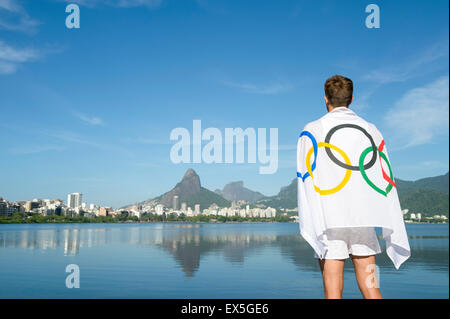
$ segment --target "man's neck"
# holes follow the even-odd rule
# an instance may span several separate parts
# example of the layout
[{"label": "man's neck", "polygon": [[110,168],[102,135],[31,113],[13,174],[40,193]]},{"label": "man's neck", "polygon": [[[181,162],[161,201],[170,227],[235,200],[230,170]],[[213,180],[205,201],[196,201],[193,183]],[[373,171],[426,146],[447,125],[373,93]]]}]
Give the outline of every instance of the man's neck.
[{"label": "man's neck", "polygon": [[336,109],[341,108],[349,108],[346,106],[340,106],[334,107],[330,105],[328,105],[328,112],[330,112]]}]

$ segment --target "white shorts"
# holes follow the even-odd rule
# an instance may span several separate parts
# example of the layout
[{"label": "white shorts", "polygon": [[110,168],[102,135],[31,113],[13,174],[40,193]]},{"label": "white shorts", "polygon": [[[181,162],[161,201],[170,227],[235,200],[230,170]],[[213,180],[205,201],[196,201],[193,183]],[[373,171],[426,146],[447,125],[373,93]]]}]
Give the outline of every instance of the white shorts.
[{"label": "white shorts", "polygon": [[[381,249],[378,240],[374,227],[350,227],[348,228],[340,228],[328,229],[326,232],[326,237],[325,244],[327,248],[323,259],[348,259],[350,254],[356,256],[368,256],[381,253]],[[315,253],[315,259],[320,257]]]}]

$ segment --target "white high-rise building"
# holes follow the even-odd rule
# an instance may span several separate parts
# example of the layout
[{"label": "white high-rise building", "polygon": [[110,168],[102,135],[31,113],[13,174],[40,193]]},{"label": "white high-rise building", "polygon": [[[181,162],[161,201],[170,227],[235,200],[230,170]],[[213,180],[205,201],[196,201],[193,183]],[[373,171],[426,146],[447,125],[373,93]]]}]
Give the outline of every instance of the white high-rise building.
[{"label": "white high-rise building", "polygon": [[68,194],[67,201],[67,206],[70,208],[78,208],[82,206],[82,194],[80,193],[71,193],[73,194]]},{"label": "white high-rise building", "polygon": [[176,194],[173,198],[173,208],[174,210],[178,210],[179,208],[179,196],[177,195]]},{"label": "white high-rise building", "polygon": [[157,206],[156,204],[155,211],[157,215],[163,215],[164,211],[164,206],[160,204],[158,204]]}]

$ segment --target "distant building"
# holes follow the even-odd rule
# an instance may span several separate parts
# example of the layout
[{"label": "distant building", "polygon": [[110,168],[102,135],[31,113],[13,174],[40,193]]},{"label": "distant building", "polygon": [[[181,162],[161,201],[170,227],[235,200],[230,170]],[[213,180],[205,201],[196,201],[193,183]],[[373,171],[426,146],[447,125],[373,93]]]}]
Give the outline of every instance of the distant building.
[{"label": "distant building", "polygon": [[155,209],[155,213],[158,215],[163,215],[164,211],[164,206],[161,204],[157,204],[159,205],[156,205]]},{"label": "distant building", "polygon": [[111,213],[112,212],[112,208],[110,207],[101,207],[99,211],[98,216],[109,216]]},{"label": "distant building", "polygon": [[140,218],[141,216],[141,212],[137,210],[130,210],[130,216],[134,216]]},{"label": "distant building", "polygon": [[187,210],[187,205],[184,201],[181,205],[181,211],[184,212]]},{"label": "distant building", "polygon": [[194,209],[195,213],[200,213],[200,205],[199,204],[195,204]]},{"label": "distant building", "polygon": [[174,210],[178,210],[179,208],[179,196],[175,195],[173,198],[173,208]]},{"label": "distant building", "polygon": [[67,206],[70,208],[74,208],[72,209],[78,208],[82,206],[82,194],[80,193],[71,193],[73,194],[68,194],[67,201]]},{"label": "distant building", "polygon": [[34,200],[32,201],[27,201],[25,205],[25,208],[26,212],[30,212],[34,209],[39,208],[40,204],[39,201]]},{"label": "distant building", "polygon": [[7,203],[2,200],[1,202],[0,200],[0,216],[3,217],[7,217],[8,215],[8,208]]}]

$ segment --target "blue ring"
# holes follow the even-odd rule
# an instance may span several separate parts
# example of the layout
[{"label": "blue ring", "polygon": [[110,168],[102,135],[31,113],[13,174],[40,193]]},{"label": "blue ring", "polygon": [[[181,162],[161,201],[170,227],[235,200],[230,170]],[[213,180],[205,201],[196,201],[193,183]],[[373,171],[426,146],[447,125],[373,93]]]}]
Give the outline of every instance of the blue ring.
[{"label": "blue ring", "polygon": [[[308,131],[303,131],[299,136],[300,139],[302,136],[306,136],[309,137],[313,145],[314,155],[314,159],[313,163],[311,167],[311,172],[315,170],[318,150],[317,142],[314,136]],[[311,175],[307,172],[302,176],[300,172],[297,172],[297,177],[301,178],[304,183],[304,180]]]}]

